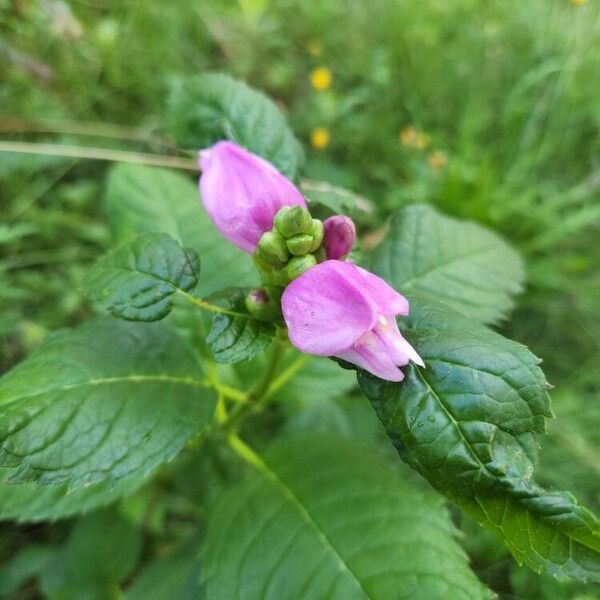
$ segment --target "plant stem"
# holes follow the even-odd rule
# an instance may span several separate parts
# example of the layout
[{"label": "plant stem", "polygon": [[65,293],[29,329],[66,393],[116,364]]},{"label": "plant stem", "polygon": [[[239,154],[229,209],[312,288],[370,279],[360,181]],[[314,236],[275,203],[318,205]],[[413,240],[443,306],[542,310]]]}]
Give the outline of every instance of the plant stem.
[{"label": "plant stem", "polygon": [[312,358],[308,355],[304,354],[297,359],[275,378],[273,380],[265,394],[264,398],[267,400],[296,375],[299,370]]},{"label": "plant stem", "polygon": [[262,400],[272,381],[275,375],[286,348],[284,344],[279,340],[275,339],[269,362],[261,380],[256,385],[249,393],[248,396],[249,402],[258,403]]},{"label": "plant stem", "polygon": [[248,393],[246,402],[238,405],[235,409],[231,411],[226,419],[222,422],[221,427],[225,432],[232,432],[249,414],[258,409],[266,398],[266,393],[270,386],[286,348],[283,342],[276,339],[272,351],[269,362],[262,378],[252,390]]},{"label": "plant stem", "polygon": [[199,173],[199,167],[196,160],[181,157],[139,152],[135,152],[104,148],[78,146],[72,145],[7,141],[0,141],[0,152],[6,152],[47,155],[118,162],[124,162],[180,169]]},{"label": "plant stem", "polygon": [[192,303],[202,308],[211,312],[223,314],[248,318],[255,318],[251,315],[242,313],[221,307],[210,303],[205,300],[196,297],[188,293],[181,290],[177,290],[179,294],[185,298]]},{"label": "plant stem", "polygon": [[89,136],[137,142],[158,145],[165,147],[173,147],[168,141],[150,132],[146,133],[140,128],[119,124],[98,122],[57,119],[39,120],[33,121],[17,118],[0,116],[0,131],[19,133],[45,133]]},{"label": "plant stem", "polygon": [[247,394],[239,390],[225,385],[215,381],[210,384],[214,387],[216,391],[224,397],[235,401],[239,403],[245,403],[247,400]]}]

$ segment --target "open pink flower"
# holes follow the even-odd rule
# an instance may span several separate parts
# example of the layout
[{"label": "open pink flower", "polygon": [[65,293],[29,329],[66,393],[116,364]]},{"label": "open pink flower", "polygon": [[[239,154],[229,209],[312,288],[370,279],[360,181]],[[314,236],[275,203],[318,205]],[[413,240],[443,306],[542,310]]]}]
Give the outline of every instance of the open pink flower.
[{"label": "open pink flower", "polygon": [[333,356],[355,364],[386,380],[401,381],[404,376],[399,367],[407,365],[409,360],[423,367],[423,362],[415,350],[402,336],[396,323],[395,314],[408,315],[409,302],[379,277],[351,263],[334,260],[328,260],[307,271],[288,285],[282,296],[282,310],[292,344],[303,352],[323,356]]},{"label": "open pink flower", "polygon": [[261,235],[272,228],[275,215],[283,206],[306,205],[303,196],[293,183],[278,171],[272,164],[232,142],[222,141],[209,148],[201,151],[199,160],[202,173],[200,179],[200,192],[202,201],[210,217],[220,232],[231,242],[246,252],[251,253],[255,250]]}]

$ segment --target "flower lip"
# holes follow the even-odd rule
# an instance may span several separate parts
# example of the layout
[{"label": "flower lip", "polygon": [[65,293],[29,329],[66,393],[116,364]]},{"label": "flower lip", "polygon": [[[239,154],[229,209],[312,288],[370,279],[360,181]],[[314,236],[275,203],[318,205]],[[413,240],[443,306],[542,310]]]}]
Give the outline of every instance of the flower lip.
[{"label": "flower lip", "polygon": [[291,343],[303,352],[324,356],[335,356],[354,363],[378,376],[391,381],[400,381],[404,376],[399,368],[412,361],[424,367],[421,357],[401,335],[395,316],[408,313],[408,301],[379,277],[351,263],[334,260],[327,260],[302,274],[285,289],[282,299],[282,310]]}]

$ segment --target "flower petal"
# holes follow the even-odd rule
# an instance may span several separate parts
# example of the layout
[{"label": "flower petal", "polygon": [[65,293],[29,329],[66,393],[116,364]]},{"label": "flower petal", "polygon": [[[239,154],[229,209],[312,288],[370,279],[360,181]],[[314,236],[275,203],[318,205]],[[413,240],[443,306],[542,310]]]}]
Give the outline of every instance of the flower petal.
[{"label": "flower petal", "polygon": [[254,251],[262,234],[272,228],[274,217],[282,206],[306,205],[300,191],[285,176],[280,173],[267,161],[232,142],[222,141],[200,152],[200,165],[202,172],[200,179],[200,192],[202,201],[209,215],[221,233],[234,244],[250,254]]},{"label": "flower petal", "polygon": [[379,337],[388,350],[389,355],[394,364],[401,366],[408,364],[409,360],[422,367],[426,367],[416,351],[402,335],[399,329],[395,317],[380,315],[372,332]]},{"label": "flower petal", "polygon": [[303,352],[324,356],[338,355],[352,346],[360,337],[374,327],[378,314],[373,310],[370,298],[361,291],[357,267],[349,263],[332,260],[328,260],[308,270],[287,286],[282,297],[282,309],[291,343]]},{"label": "flower petal", "polygon": [[383,342],[380,337],[371,331],[362,336],[350,349],[336,355],[337,357],[357,365],[362,368],[385,380],[394,381],[403,381],[404,375],[394,362],[389,352],[389,348]]},{"label": "flower petal", "polygon": [[370,297],[374,308],[380,313],[384,315],[394,315],[399,314],[404,315],[408,315],[409,311],[409,304],[408,300],[394,289],[384,280],[370,272],[360,267],[356,267],[360,275],[362,288]]}]

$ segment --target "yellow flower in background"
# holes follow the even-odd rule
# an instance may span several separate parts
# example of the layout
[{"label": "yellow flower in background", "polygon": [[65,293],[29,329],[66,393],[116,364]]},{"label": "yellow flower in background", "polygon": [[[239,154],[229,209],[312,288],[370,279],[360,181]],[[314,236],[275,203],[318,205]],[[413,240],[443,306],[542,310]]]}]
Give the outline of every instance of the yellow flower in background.
[{"label": "yellow flower in background", "polygon": [[437,170],[442,169],[447,163],[447,157],[445,153],[439,150],[430,153],[427,158],[428,163],[432,169]]},{"label": "yellow flower in background", "polygon": [[580,6],[586,4],[588,0],[571,0],[571,3],[576,6]]},{"label": "yellow flower in background", "polygon": [[402,145],[407,146],[414,146],[416,141],[417,135],[417,131],[413,127],[407,126],[400,131],[399,136],[400,141]]},{"label": "yellow flower in background", "polygon": [[330,70],[326,67],[318,67],[311,72],[310,77],[311,84],[313,88],[319,91],[327,90],[330,87],[332,79],[332,74]]},{"label": "yellow flower in background", "polygon": [[310,137],[311,144],[316,150],[321,150],[327,147],[329,143],[331,138],[330,133],[328,129],[324,127],[317,127],[311,132]]},{"label": "yellow flower in background", "polygon": [[429,135],[422,132],[417,132],[416,137],[415,144],[414,144],[417,149],[422,150],[426,149],[430,145],[431,138]]},{"label": "yellow flower in background", "polygon": [[307,49],[309,54],[314,57],[318,57],[321,56],[322,52],[322,46],[320,42],[316,40],[310,40],[307,45]]},{"label": "yellow flower in background", "polygon": [[429,146],[431,138],[428,134],[418,130],[411,126],[407,126],[400,131],[399,135],[399,139],[402,145],[423,150]]}]

